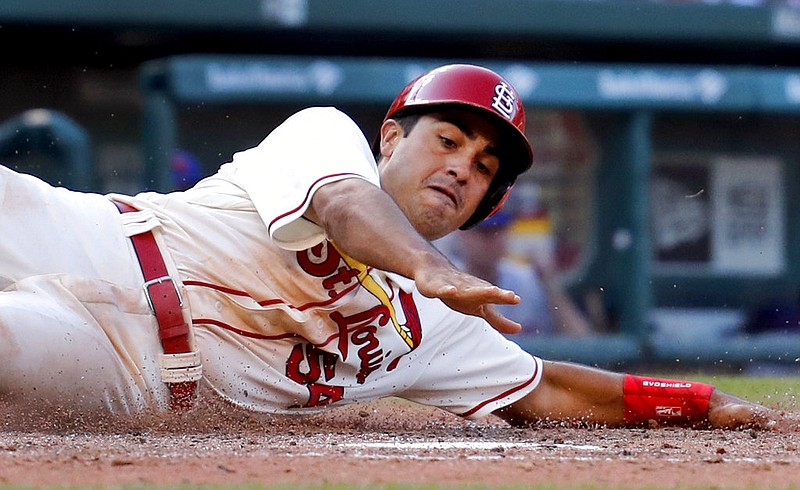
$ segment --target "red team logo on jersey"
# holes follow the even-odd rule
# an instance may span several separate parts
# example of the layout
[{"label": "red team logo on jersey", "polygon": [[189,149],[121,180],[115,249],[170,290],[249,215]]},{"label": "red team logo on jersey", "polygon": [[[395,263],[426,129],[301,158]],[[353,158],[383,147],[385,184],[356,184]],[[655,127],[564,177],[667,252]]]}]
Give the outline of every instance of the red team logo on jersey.
[{"label": "red team logo on jersey", "polygon": [[[357,356],[358,368],[355,379],[358,384],[363,384],[372,373],[381,369],[389,371],[395,368],[403,354],[389,360],[389,352],[385,352],[378,335],[380,329],[392,328],[403,340],[409,352],[418,346],[422,333],[418,312],[411,295],[390,284],[391,291],[387,291],[370,275],[367,267],[340,253],[331,242],[327,242],[297,253],[298,264],[305,272],[322,279],[321,284],[331,298],[337,298],[352,291],[355,284],[371,293],[376,299],[375,305],[365,310],[347,316],[338,311],[331,311],[330,318],[338,327],[339,332],[336,345],[337,355],[308,343],[299,343],[295,345],[286,365],[286,376],[309,389],[309,398],[304,407],[328,405],[342,399],[344,395],[344,387],[324,384],[335,376],[337,360],[347,361],[351,356]],[[396,294],[406,323],[401,323],[391,299]]]}]

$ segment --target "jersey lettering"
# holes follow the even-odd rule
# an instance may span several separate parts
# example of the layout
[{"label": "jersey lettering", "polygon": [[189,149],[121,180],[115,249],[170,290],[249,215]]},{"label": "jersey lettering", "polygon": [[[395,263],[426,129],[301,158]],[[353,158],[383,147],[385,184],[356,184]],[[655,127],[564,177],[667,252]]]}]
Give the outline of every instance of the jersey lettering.
[{"label": "jersey lettering", "polygon": [[354,345],[357,337],[362,345],[370,340],[364,340],[363,332],[370,332],[377,345],[377,338],[374,338],[378,328],[387,325],[392,319],[391,311],[384,305],[377,305],[367,310],[346,317],[337,311],[331,312],[331,320],[335,321],[339,328],[339,352],[342,356],[343,361],[347,359],[351,335]]},{"label": "jersey lettering", "polygon": [[[335,375],[335,366],[337,358],[335,354],[329,353],[317,348],[310,344],[301,343],[295,345],[287,361],[286,368],[286,374],[288,378],[300,384],[306,384],[313,383],[319,380],[324,373],[325,380],[330,380]],[[303,371],[303,365],[305,361],[305,371]]]},{"label": "jersey lettering", "polygon": [[340,294],[336,289],[336,285],[350,285],[357,278],[359,271],[345,265],[339,266],[342,261],[342,257],[336,248],[331,245],[329,241],[325,241],[309,249],[297,252],[297,260],[301,269],[313,276],[325,278],[322,282],[323,288],[327,290],[329,298],[336,298]]},{"label": "jersey lettering", "polygon": [[359,384],[363,384],[371,373],[379,369],[384,359],[384,351],[380,348],[380,344],[376,336],[377,328],[373,326],[367,326],[353,333],[352,338],[353,344],[362,346],[358,350],[358,354],[360,361],[360,369],[356,375],[356,379]]},{"label": "jersey lettering", "polygon": [[[334,379],[338,360],[347,361],[356,367],[355,382],[362,385],[375,372],[384,369],[388,372],[394,370],[403,354],[395,359],[390,358],[391,350],[385,349],[378,334],[382,328],[388,328],[397,333],[411,352],[420,344],[422,334],[419,316],[411,294],[395,288],[390,281],[387,285],[383,285],[370,276],[369,268],[343,254],[330,242],[325,241],[309,249],[297,252],[296,259],[301,269],[312,276],[321,278],[321,285],[334,300],[359,286],[375,298],[376,303],[368,309],[347,315],[335,309],[328,315],[338,328],[338,333],[335,337],[337,353],[326,352],[319,347],[303,343],[295,345],[286,363],[287,378],[308,388],[309,397],[305,407],[328,405],[343,399],[345,390],[344,386],[332,386],[324,383]],[[399,301],[406,323],[401,323],[391,299],[395,294],[399,295]]]},{"label": "jersey lettering", "polygon": [[316,277],[325,277],[333,273],[336,269],[340,262],[341,257],[335,248],[328,246],[328,242],[325,241],[309,249],[298,251],[296,255],[298,263],[304,271]]},{"label": "jersey lettering", "polygon": [[328,290],[328,294],[332,298],[336,296],[335,288],[337,284],[342,284],[346,285],[351,283],[358,275],[359,271],[345,267],[342,267],[338,269],[337,273],[323,280],[322,284],[324,288]]},{"label": "jersey lettering", "polygon": [[[326,382],[334,377],[337,355],[319,349],[312,345],[300,343],[294,346],[286,365],[286,377],[300,384],[306,385],[309,392],[309,398],[304,407],[324,406],[340,400],[344,397],[344,388],[340,386],[330,386],[318,382],[322,376]],[[305,363],[305,372],[302,368]]]},{"label": "jersey lettering", "polygon": [[305,407],[310,407],[323,406],[331,404],[342,399],[344,395],[344,388],[340,386],[332,386],[314,383],[316,384],[308,385],[309,393],[309,400]]}]

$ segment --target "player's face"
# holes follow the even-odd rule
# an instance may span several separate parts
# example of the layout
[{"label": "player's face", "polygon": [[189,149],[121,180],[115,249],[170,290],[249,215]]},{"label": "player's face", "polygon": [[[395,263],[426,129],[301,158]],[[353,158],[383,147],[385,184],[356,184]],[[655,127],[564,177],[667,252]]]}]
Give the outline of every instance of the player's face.
[{"label": "player's face", "polygon": [[387,120],[382,127],[381,153],[383,158],[380,167],[382,187],[396,202],[419,233],[431,241],[458,229],[472,215],[486,193],[499,167],[496,144],[498,137],[496,128],[488,121],[472,112],[461,110],[449,110],[421,116],[416,125],[407,134],[397,121]]}]

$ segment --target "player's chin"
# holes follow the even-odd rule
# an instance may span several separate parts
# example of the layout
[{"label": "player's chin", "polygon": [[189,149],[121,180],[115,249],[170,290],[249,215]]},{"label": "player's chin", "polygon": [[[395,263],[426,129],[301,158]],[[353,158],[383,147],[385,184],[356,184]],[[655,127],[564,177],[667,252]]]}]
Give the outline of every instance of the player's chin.
[{"label": "player's chin", "polygon": [[429,240],[435,240],[443,237],[457,229],[466,220],[461,220],[451,212],[447,213],[436,210],[427,210],[429,211],[420,213],[411,221],[418,233]]}]

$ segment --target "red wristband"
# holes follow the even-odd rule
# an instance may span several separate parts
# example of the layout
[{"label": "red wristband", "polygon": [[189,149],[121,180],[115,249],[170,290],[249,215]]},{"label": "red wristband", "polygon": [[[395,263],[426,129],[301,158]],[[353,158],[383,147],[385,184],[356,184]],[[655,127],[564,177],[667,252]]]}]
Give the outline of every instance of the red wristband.
[{"label": "red wristband", "polygon": [[626,374],[624,378],[623,390],[624,404],[624,420],[627,425],[639,425],[644,424],[651,420],[668,425],[683,425],[707,421],[709,402],[714,386],[709,384],[687,381],[643,377]]}]

